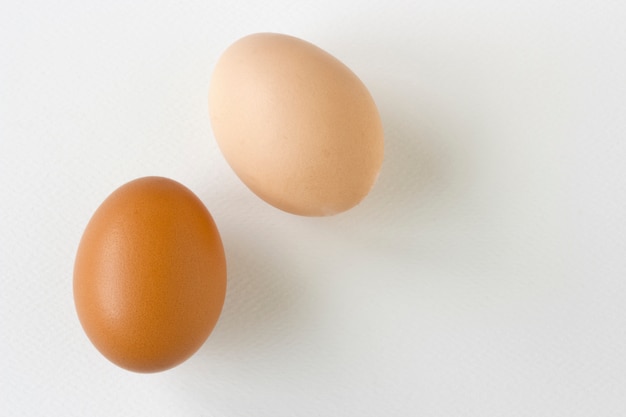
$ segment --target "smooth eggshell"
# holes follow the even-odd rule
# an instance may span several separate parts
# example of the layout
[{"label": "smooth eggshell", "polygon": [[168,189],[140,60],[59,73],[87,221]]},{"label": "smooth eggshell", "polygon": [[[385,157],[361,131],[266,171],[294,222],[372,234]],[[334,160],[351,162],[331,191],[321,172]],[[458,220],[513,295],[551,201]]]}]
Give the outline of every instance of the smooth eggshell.
[{"label": "smooth eggshell", "polygon": [[211,121],[215,137],[225,158],[242,181],[255,193],[269,203],[285,211],[302,215],[316,216],[331,215],[344,211],[358,204],[370,191],[380,171],[384,152],[384,137],[382,124],[375,104],[368,90],[356,75],[336,58],[312,44],[297,38],[280,34],[262,33],[248,36],[237,41],[224,52],[217,63],[210,83],[209,104]]},{"label": "smooth eggshell", "polygon": [[202,345],[216,324],[224,302],[226,287],[226,263],[222,244],[214,221],[202,202],[188,189],[175,181],[158,177],[146,177],[129,182],[112,193],[96,211],[87,226],[79,245],[76,257],[73,282],[75,306],[81,323],[89,339],[104,356],[121,367],[138,372],[155,372],[170,368],[184,361]]}]

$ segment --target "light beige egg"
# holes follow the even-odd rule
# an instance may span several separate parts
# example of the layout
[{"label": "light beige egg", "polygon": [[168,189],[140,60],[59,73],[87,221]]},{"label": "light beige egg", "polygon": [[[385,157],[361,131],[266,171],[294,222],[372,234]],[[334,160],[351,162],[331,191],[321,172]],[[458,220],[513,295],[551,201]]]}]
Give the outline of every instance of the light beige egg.
[{"label": "light beige egg", "polygon": [[373,187],[382,165],[384,152],[383,126],[374,100],[361,80],[346,66],[333,56],[312,44],[300,39],[282,34],[261,33],[248,36],[237,41],[224,52],[216,66],[210,83],[209,104],[211,122],[215,137],[224,156],[237,175],[251,190],[265,201],[282,210],[299,215],[316,216],[332,215],[349,209],[360,203]]}]

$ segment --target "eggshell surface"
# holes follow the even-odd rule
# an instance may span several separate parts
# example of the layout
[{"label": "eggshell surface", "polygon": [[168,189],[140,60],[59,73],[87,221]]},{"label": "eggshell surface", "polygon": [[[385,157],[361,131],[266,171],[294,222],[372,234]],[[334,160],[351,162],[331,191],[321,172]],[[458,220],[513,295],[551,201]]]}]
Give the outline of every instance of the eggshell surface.
[{"label": "eggshell surface", "polygon": [[217,63],[210,83],[209,104],[211,122],[216,140],[225,158],[242,181],[257,195],[274,206],[291,213],[310,216],[330,215],[345,211],[359,203],[372,188],[382,165],[384,150],[384,133],[378,110],[367,88],[351,70],[331,55],[311,43],[291,36],[269,33],[261,33],[248,36],[237,41],[224,52]]},{"label": "eggshell surface", "polygon": [[81,323],[88,337],[99,351],[112,362],[126,369],[138,372],[157,372],[173,367],[190,357],[204,342],[216,324],[224,302],[226,289],[226,261],[219,233],[211,216],[201,201],[188,189],[175,181],[159,177],[145,177],[130,182],[115,190],[98,208],[89,222],[80,242],[75,261],[73,287],[76,310]]}]

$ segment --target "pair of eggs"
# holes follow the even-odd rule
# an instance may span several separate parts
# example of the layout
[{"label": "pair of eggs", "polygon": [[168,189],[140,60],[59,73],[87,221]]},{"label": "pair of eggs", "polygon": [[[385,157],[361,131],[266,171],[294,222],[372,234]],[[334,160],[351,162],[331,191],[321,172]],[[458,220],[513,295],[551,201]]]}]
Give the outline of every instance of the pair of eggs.
[{"label": "pair of eggs", "polygon": [[[239,178],[259,197],[278,208],[291,213],[310,216],[332,215],[347,210],[360,202],[373,186],[382,164],[384,142],[382,125],[374,102],[367,89],[354,73],[334,57],[308,42],[287,35],[264,33],[247,36],[231,45],[219,59],[211,80],[209,102],[211,122],[220,150]],[[162,177],[145,177],[130,182],[117,189],[98,208],[87,225],[77,251],[74,273],[74,300],[81,325],[96,348],[111,361],[126,369],[139,372],[156,372],[170,368],[184,361],[200,348],[216,324],[223,306],[226,292],[226,259],[218,230],[210,214],[198,197],[180,183]]]}]

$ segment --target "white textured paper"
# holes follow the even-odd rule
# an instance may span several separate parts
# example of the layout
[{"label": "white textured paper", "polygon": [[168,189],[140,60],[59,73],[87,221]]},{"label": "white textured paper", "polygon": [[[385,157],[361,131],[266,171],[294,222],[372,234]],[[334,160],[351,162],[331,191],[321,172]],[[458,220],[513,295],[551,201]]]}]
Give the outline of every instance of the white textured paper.
[{"label": "white textured paper", "polygon": [[[213,1],[3,2],[0,6],[0,416],[475,416],[581,417],[626,415],[626,35],[626,3],[617,1],[309,1],[258,1]],[[369,197],[356,209],[332,218],[303,218],[282,213],[259,200],[240,183],[217,151],[208,120],[207,89],[211,71],[221,51],[240,36],[259,31],[285,32],[309,40],[338,57],[360,75],[378,103],[386,133],[386,157],[381,177]],[[164,175],[184,183],[200,196],[215,217],[225,245],[229,270],[228,296],[221,320],[204,347],[183,365],[164,373],[143,376],[121,370],[104,359],[87,340],[74,313],[71,288],[73,258],[81,233],[94,210],[111,191],[129,180],[146,175]]]}]

